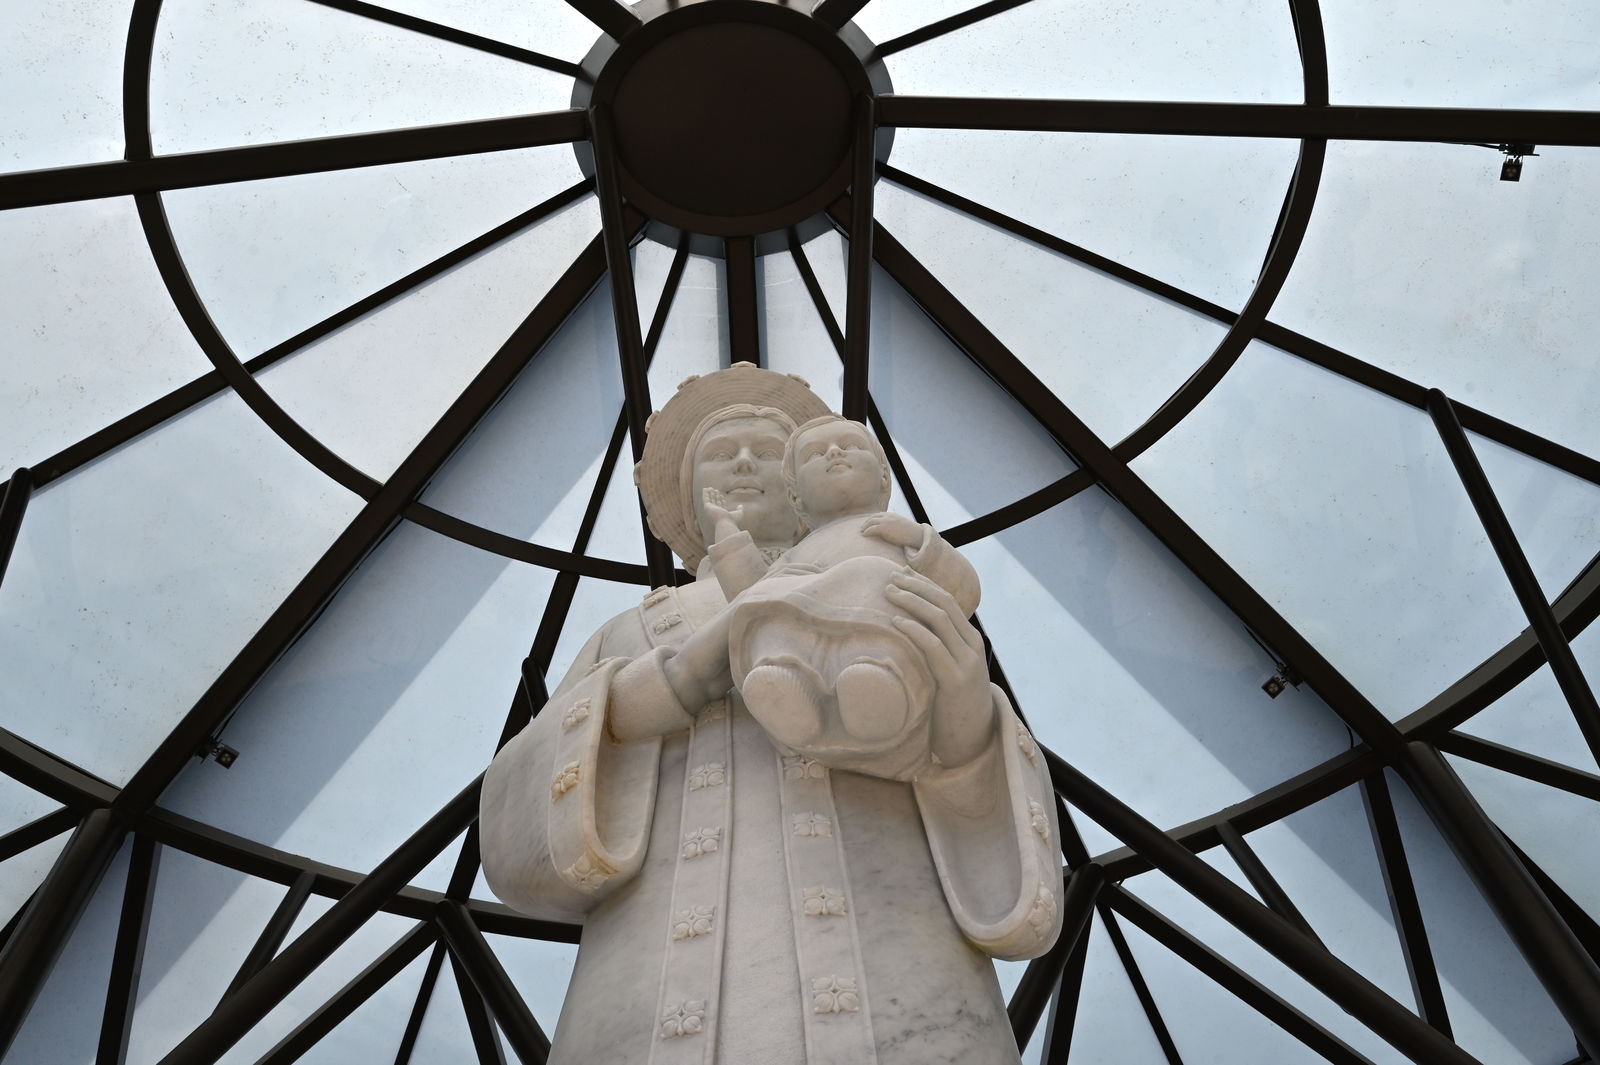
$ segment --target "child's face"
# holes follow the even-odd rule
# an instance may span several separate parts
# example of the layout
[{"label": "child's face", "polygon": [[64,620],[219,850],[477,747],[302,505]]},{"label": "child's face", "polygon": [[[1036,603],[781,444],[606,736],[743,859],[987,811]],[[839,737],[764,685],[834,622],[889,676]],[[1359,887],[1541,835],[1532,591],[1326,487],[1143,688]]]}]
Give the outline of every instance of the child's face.
[{"label": "child's face", "polygon": [[883,488],[883,470],[870,439],[861,427],[848,421],[833,421],[804,430],[794,442],[795,491],[810,520],[817,523],[837,515],[879,509],[877,504]]}]

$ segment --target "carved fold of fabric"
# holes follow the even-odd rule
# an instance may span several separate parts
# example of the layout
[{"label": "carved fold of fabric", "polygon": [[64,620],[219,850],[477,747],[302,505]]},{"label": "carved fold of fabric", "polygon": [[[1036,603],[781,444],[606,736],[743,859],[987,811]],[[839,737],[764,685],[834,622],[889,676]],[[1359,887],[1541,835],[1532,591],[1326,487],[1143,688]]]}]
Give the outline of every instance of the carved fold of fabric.
[{"label": "carved fold of fabric", "polygon": [[932,854],[951,911],[963,933],[987,954],[1010,961],[1037,957],[1052,946],[1060,929],[1063,880],[1057,843],[1059,833],[1050,783],[1036,745],[999,689],[991,687],[996,717],[995,736],[988,749],[968,765],[924,773],[913,786]]}]

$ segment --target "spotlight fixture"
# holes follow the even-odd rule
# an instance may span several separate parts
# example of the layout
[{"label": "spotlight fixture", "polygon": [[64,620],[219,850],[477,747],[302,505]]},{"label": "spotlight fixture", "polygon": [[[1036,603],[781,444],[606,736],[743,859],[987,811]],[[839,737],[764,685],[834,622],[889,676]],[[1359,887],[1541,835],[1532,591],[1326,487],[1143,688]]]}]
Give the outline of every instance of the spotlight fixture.
[{"label": "spotlight fixture", "polygon": [[1529,143],[1519,143],[1495,145],[1499,150],[1507,156],[1502,165],[1500,173],[1500,181],[1519,181],[1522,173],[1524,156],[1538,154],[1533,151],[1536,145]]},{"label": "spotlight fixture", "polygon": [[1277,672],[1266,680],[1260,687],[1270,698],[1275,699],[1285,691],[1289,686],[1298,687],[1302,682],[1302,678],[1292,669],[1285,664],[1279,663]]},{"label": "spotlight fixture", "polygon": [[239,751],[227,745],[218,742],[213,744],[209,753],[218,765],[225,769],[230,768],[236,761],[239,756]]}]

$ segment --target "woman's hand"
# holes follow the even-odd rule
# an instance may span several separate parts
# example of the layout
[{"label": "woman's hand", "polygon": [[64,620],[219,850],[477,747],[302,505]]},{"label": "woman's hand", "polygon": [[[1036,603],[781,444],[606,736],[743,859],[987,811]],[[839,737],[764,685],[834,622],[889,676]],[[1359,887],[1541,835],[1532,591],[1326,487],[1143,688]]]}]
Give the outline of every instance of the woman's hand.
[{"label": "woman's hand", "polygon": [[982,637],[963,613],[953,596],[927,577],[908,571],[894,575],[885,596],[905,615],[894,618],[894,625],[922,651],[937,687],[931,713],[931,751],[947,767],[964,764],[984,752],[994,731],[994,710]]}]

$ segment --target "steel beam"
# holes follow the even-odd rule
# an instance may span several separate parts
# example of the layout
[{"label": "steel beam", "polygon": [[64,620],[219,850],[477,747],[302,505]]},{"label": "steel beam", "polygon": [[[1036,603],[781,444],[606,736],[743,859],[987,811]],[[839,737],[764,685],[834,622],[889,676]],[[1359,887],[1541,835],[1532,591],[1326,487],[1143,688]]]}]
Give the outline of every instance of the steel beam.
[{"label": "steel beam", "polygon": [[1169,1065],[1182,1065],[1181,1056],[1134,957],[1117,920],[1107,905],[1103,901],[1098,908],[1108,936],[1165,1059]]},{"label": "steel beam", "polygon": [[148,836],[137,836],[133,843],[114,949],[95,1065],[124,1065],[136,1002],[160,858],[159,845]]},{"label": "steel beam", "polygon": [[1041,1065],[1067,1065],[1080,1001],[1083,979],[1092,930],[1086,925],[1068,958],[1052,995],[1041,1055]]},{"label": "steel beam", "polygon": [[878,45],[872,50],[871,59],[879,60],[908,48],[925,43],[993,16],[1026,4],[1030,0],[989,0],[973,7],[907,32]]},{"label": "steel beam", "polygon": [[406,30],[452,44],[548,70],[574,78],[587,78],[586,73],[577,64],[528,49],[358,0],[309,0],[320,5]]},{"label": "steel beam", "polygon": [[726,279],[726,312],[730,343],[731,361],[764,366],[760,343],[759,304],[754,240],[749,236],[727,238],[724,242]]},{"label": "steel beam", "polygon": [[446,952],[444,944],[436,941],[421,981],[397,1050],[394,1065],[408,1065],[430,1002]]},{"label": "steel beam", "polygon": [[1427,400],[1429,412],[1508,579],[1595,760],[1600,763],[1600,705],[1590,687],[1477,458],[1448,398],[1438,389],[1429,390]]},{"label": "steel beam", "polygon": [[941,97],[890,94],[879,97],[879,123],[899,127],[1050,131],[1092,133],[1471,143],[1530,142],[1539,145],[1600,146],[1600,111],[1354,106],[1318,106],[1301,104]]},{"label": "steel beam", "polygon": [[14,548],[33,488],[31,470],[27,467],[18,467],[8,480],[0,497],[0,583],[3,581]]},{"label": "steel beam", "polygon": [[484,1001],[474,988],[470,977],[458,956],[449,951],[449,957],[458,996],[475,1052],[477,1065],[507,1065],[503,1046],[493,1020]]},{"label": "steel beam", "polygon": [[315,879],[314,873],[308,870],[299,875],[289,887],[221,997],[224,1001],[263,969],[278,952],[310,896]]},{"label": "steel beam", "polygon": [[88,813],[56,861],[0,953],[0,1059],[5,1056],[62,949],[105,872],[120,849],[127,830],[123,822],[104,807]]},{"label": "steel beam", "polygon": [[202,151],[0,174],[0,210],[214,185],[574,142],[588,135],[585,111],[576,108],[537,114]]},{"label": "steel beam", "polygon": [[1309,937],[1320,943],[1320,938],[1258,856],[1231,822],[1223,821],[1217,825],[1217,835],[1224,849],[1239,867],[1263,902]]},{"label": "steel beam", "polygon": [[460,963],[525,1065],[545,1065],[551,1043],[463,905],[456,902],[444,902],[438,908],[436,918],[444,939],[452,954]]},{"label": "steel beam", "polygon": [[856,101],[854,133],[849,240],[847,264],[847,291],[844,334],[845,339],[842,412],[845,417],[858,421],[865,421],[868,405],[869,357],[871,326],[871,297],[873,262],[873,191],[876,179],[875,139],[877,130],[876,103],[872,94],[862,94]]},{"label": "steel beam", "polygon": [[0,837],[0,863],[76,827],[80,819],[79,813],[69,808],[63,808],[42,816]]},{"label": "steel beam", "polygon": [[619,41],[642,24],[640,17],[627,6],[614,0],[566,0],[571,7],[614,39]]},{"label": "steel beam", "polygon": [[1455,731],[1449,731],[1440,736],[1434,743],[1440,750],[1508,773],[1596,801],[1600,801],[1600,776],[1499,744]]},{"label": "steel beam", "polygon": [[867,4],[870,0],[821,0],[812,8],[812,17],[834,29],[841,29],[862,8]]},{"label": "steel beam", "polygon": [[1105,882],[1102,867],[1089,862],[1073,870],[1066,883],[1062,907],[1063,917],[1061,930],[1056,941],[1046,953],[1030,962],[1008,1005],[1007,1012],[1019,1051],[1027,1046],[1046,1007],[1061,982],[1063,971],[1070,958],[1078,949],[1080,940],[1087,938],[1089,925],[1095,913],[1095,903]]}]

